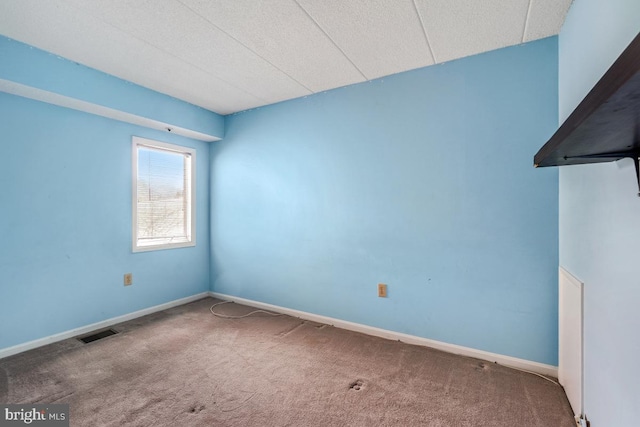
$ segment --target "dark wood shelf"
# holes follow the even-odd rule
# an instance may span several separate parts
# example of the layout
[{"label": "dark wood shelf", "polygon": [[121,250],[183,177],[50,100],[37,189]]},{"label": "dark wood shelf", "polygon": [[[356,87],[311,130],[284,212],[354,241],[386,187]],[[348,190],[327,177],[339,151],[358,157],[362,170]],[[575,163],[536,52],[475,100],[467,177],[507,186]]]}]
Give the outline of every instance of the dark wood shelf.
[{"label": "dark wood shelf", "polygon": [[573,112],[534,157],[534,166],[538,167],[570,165],[613,161],[628,157],[633,158],[636,163],[636,172],[638,172],[638,157],[640,153],[640,32]]}]

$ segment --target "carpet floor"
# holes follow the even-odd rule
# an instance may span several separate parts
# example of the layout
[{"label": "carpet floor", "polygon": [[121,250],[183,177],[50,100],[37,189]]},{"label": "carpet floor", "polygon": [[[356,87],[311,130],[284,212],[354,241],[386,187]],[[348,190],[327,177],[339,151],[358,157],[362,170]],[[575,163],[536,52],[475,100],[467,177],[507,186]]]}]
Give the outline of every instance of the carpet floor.
[{"label": "carpet floor", "polygon": [[[0,360],[0,403],[69,403],[71,426],[405,426],[574,427],[572,413],[562,388],[540,377],[488,362],[348,331],[287,316],[274,317],[259,313],[239,320],[214,317],[208,309],[219,299],[205,299],[113,326],[118,334],[87,344],[75,339],[69,339]],[[225,304],[215,308],[216,312],[242,316],[254,309],[237,304]]]}]

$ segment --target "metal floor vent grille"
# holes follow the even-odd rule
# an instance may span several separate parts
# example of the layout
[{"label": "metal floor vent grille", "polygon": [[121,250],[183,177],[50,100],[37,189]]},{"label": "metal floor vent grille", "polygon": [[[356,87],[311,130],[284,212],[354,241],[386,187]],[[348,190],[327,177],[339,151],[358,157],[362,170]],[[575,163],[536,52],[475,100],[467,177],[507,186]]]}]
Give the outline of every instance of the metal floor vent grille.
[{"label": "metal floor vent grille", "polygon": [[118,332],[112,329],[108,329],[93,334],[82,337],[77,338],[84,343],[88,343],[105,338],[109,336],[117,334]]}]

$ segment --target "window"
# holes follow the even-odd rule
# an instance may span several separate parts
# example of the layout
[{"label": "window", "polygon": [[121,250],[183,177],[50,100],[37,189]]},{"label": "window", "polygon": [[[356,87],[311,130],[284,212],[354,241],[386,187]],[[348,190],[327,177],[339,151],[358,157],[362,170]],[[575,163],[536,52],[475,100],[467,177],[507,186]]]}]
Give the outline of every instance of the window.
[{"label": "window", "polygon": [[133,252],[195,246],[195,149],[178,146],[137,137],[133,137],[133,175],[132,196],[133,208]]}]

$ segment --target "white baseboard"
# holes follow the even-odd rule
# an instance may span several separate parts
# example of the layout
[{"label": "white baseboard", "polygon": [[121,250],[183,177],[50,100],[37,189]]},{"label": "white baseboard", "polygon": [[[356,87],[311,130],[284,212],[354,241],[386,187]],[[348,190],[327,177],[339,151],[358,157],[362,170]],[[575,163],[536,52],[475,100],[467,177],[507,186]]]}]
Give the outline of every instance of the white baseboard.
[{"label": "white baseboard", "polygon": [[220,299],[232,301],[246,305],[289,315],[298,318],[331,325],[340,328],[411,344],[429,347],[448,352],[480,359],[519,369],[557,378],[558,374],[558,367],[518,358],[498,354],[443,342],[369,326],[306,312],[287,308],[229,295],[209,291],[210,296]]},{"label": "white baseboard", "polygon": [[270,310],[303,319],[331,325],[345,329],[370,335],[417,345],[429,347],[452,353],[476,358],[557,378],[558,374],[558,367],[527,360],[484,351],[383,329],[329,317],[283,307],[215,292],[204,292],[169,302],[67,331],[0,350],[0,359],[42,346],[111,326],[126,321],[195,301],[208,296],[231,301],[258,308]]},{"label": "white baseboard", "polygon": [[210,292],[203,292],[198,294],[151,307],[127,314],[119,316],[95,323],[42,338],[2,349],[0,349],[0,359],[39,347],[104,328],[126,321],[171,308],[192,302],[209,296]]}]

